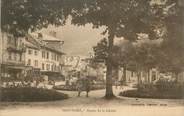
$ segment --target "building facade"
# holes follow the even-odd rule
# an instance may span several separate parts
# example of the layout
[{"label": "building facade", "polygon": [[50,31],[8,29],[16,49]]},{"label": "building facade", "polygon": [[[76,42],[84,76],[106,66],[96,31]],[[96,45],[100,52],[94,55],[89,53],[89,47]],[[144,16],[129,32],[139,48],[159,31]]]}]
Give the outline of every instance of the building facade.
[{"label": "building facade", "polygon": [[41,77],[44,75],[48,77],[49,78],[55,78],[61,76],[63,62],[62,57],[63,54],[62,49],[63,42],[59,39],[53,37],[47,36],[46,37],[39,33],[37,36],[29,35],[23,38],[17,38],[12,35],[5,33],[1,33],[1,39],[0,43],[1,45],[0,50],[1,50],[0,54],[1,58],[0,61],[1,67],[1,75],[2,79],[9,80],[16,80],[35,79]]},{"label": "building facade", "polygon": [[26,51],[23,41],[24,43],[23,38],[17,38],[10,34],[4,33],[0,33],[2,34],[1,39],[1,76],[3,80],[10,80],[15,79],[20,80],[22,79],[24,75],[25,63],[25,49]]},{"label": "building facade", "polygon": [[61,76],[62,69],[63,63],[62,55],[64,54],[61,50],[62,44],[63,46],[63,41],[60,40],[56,38],[54,40],[51,36],[52,39],[49,40],[49,35],[45,40],[44,35],[43,35],[39,33],[37,37],[35,36],[29,36],[26,40],[26,49],[25,58],[26,66],[28,66],[32,67],[32,72],[33,76],[37,77],[40,75],[44,75],[49,76],[47,77],[51,79],[54,78]]}]

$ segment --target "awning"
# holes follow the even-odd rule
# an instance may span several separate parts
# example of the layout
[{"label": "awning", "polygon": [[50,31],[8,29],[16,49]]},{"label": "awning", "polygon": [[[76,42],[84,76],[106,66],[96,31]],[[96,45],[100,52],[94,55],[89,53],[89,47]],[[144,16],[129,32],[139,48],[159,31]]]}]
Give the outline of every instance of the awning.
[{"label": "awning", "polygon": [[25,66],[6,66],[6,68],[10,69],[21,70],[25,69]]},{"label": "awning", "polygon": [[60,72],[47,71],[41,71],[41,74],[48,75],[52,76],[61,75]]},{"label": "awning", "polygon": [[24,69],[26,71],[33,70],[33,67],[31,66],[25,66]]}]

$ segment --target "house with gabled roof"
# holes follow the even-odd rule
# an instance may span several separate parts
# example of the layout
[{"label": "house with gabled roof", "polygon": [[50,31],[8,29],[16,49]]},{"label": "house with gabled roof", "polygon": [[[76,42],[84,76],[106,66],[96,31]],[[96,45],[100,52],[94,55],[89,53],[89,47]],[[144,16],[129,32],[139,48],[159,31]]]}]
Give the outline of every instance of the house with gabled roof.
[{"label": "house with gabled roof", "polygon": [[[62,51],[62,46],[64,43],[63,41],[48,35],[46,35],[39,33],[38,32],[37,37],[35,33],[32,35],[28,35],[25,40],[26,50],[25,58],[26,66],[32,67],[32,70],[27,72],[31,72],[33,74],[28,74],[32,76],[30,77],[34,77],[36,78],[40,76],[41,75],[45,75],[50,79],[52,80],[52,78],[59,77],[63,74],[61,74],[62,66],[63,60],[62,62],[62,57],[64,54]],[[49,41],[49,37],[51,38]],[[45,37],[47,38],[44,38]]]}]

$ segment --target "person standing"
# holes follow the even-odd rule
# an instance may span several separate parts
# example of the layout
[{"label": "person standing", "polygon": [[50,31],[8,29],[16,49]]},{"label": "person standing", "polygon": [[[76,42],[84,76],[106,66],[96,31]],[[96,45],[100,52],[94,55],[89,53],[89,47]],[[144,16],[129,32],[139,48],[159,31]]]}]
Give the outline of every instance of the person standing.
[{"label": "person standing", "polygon": [[86,97],[88,97],[88,93],[89,93],[91,88],[91,84],[90,79],[86,77],[84,80],[84,86],[86,93]]},{"label": "person standing", "polygon": [[78,92],[78,97],[80,97],[80,93],[82,92],[83,87],[83,83],[81,78],[78,78],[77,82],[76,83],[76,89]]}]

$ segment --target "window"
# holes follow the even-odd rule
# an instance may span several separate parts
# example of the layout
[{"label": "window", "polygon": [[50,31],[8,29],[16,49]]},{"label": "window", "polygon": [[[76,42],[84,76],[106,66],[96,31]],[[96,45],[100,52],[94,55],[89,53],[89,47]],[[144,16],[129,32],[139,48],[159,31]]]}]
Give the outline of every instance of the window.
[{"label": "window", "polygon": [[28,49],[28,54],[32,55],[30,54],[32,54],[32,50]]},{"label": "window", "polygon": [[54,69],[56,72],[56,65],[54,65]]},{"label": "window", "polygon": [[17,61],[21,61],[21,55],[19,54],[17,54]]},{"label": "window", "polygon": [[28,59],[27,65],[30,66],[31,64],[31,59]]},{"label": "window", "polygon": [[42,58],[45,58],[45,51],[42,51]]},{"label": "window", "polygon": [[55,70],[60,71],[60,66],[55,67],[58,68]]},{"label": "window", "polygon": [[47,57],[45,58],[49,59],[49,52],[47,52]]},{"label": "window", "polygon": [[17,59],[17,55],[18,54],[14,53],[14,58],[15,62]]},{"label": "window", "polygon": [[42,64],[42,70],[46,69],[45,68],[45,64],[43,62]]},{"label": "window", "polygon": [[9,35],[7,41],[9,44],[13,41],[12,40],[10,36]]},{"label": "window", "polygon": [[56,53],[54,56],[54,60],[56,61],[57,55]]},{"label": "window", "polygon": [[19,61],[22,61],[22,54],[20,54],[20,58]]},{"label": "window", "polygon": [[133,77],[134,72],[132,70],[131,73],[131,77]]},{"label": "window", "polygon": [[59,61],[59,55],[57,55],[57,61]]},{"label": "window", "polygon": [[36,49],[34,52],[35,56],[39,55],[38,54],[38,51]]},{"label": "window", "polygon": [[10,51],[8,54],[8,59],[11,60],[12,60],[12,53]]},{"label": "window", "polygon": [[37,68],[38,64],[38,60],[35,60],[34,63],[34,64]]},{"label": "window", "polygon": [[51,66],[51,71],[54,71],[54,65]]},{"label": "window", "polygon": [[50,64],[47,64],[46,67],[47,70],[50,70]]},{"label": "window", "polygon": [[53,61],[54,59],[54,53],[52,53],[51,58]]}]

